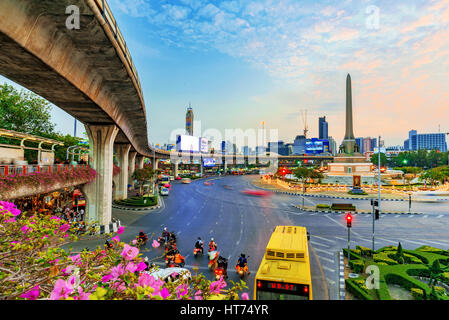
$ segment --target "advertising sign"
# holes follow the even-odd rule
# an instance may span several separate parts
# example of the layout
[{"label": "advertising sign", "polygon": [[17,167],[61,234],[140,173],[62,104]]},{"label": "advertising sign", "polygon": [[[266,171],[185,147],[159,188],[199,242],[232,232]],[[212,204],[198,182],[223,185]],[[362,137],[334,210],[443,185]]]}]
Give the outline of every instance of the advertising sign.
[{"label": "advertising sign", "polygon": [[214,167],[216,163],[216,160],[213,158],[204,158],[203,161],[203,166],[206,167]]},{"label": "advertising sign", "polygon": [[312,138],[311,141],[306,142],[306,149],[305,147],[306,154],[318,154],[326,152],[329,152],[329,141],[324,139],[320,139]]},{"label": "advertising sign", "polygon": [[200,139],[200,152],[207,153],[208,151],[208,139],[203,137],[201,138]]},{"label": "advertising sign", "polygon": [[187,135],[178,135],[177,139],[176,148],[177,146],[177,151],[186,151],[199,152],[199,139],[200,138]]}]

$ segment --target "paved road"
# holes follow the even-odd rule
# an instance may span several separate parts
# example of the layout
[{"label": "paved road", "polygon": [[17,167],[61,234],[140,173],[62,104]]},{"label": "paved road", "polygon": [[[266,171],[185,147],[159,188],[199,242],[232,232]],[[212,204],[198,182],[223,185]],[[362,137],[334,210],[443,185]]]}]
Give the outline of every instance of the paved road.
[{"label": "paved road", "polygon": [[[170,195],[164,198],[164,206],[160,209],[145,213],[130,213],[114,210],[113,216],[119,217],[126,227],[126,232],[120,237],[124,241],[130,241],[141,229],[150,234],[154,232],[157,237],[165,226],[171,231],[176,231],[178,238],[178,247],[181,253],[186,256],[186,264],[189,269],[196,266],[212,280],[212,276],[207,269],[207,256],[194,258],[192,252],[195,240],[199,235],[207,245],[212,236],[218,244],[221,255],[229,259],[228,270],[231,280],[235,281],[239,280],[233,269],[238,256],[243,252],[250,256],[249,261],[251,275],[245,279],[252,295],[255,274],[262,259],[265,248],[275,226],[280,225],[298,225],[305,226],[311,234],[310,248],[311,256],[311,266],[315,297],[321,299],[338,299],[338,261],[337,254],[343,247],[347,247],[347,230],[343,215],[305,212],[292,206],[302,203],[301,197],[279,194],[264,198],[250,196],[240,193],[244,189],[253,188],[251,182],[256,176],[228,176],[208,179],[212,183],[209,187],[201,180],[194,181],[190,184],[173,183]],[[386,245],[396,245],[400,240],[404,248],[411,249],[424,244],[447,249],[449,245],[449,234],[446,229],[449,222],[449,212],[438,209],[439,214],[432,213],[438,204],[425,204],[424,208],[429,214],[421,215],[382,215],[380,220],[376,221],[376,249]],[[354,215],[351,237],[352,248],[357,244],[371,248],[372,240],[372,215]],[[151,248],[150,252],[145,253],[150,259],[161,255],[163,250]],[[308,202],[322,203],[320,199],[305,198]],[[224,188],[225,184],[232,186],[232,190]]]}]

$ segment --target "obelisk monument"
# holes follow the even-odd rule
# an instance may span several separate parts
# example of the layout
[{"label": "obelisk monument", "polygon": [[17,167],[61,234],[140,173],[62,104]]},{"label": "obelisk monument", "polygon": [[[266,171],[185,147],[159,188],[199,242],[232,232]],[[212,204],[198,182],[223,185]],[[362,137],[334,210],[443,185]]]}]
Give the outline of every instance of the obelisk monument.
[{"label": "obelisk monument", "polygon": [[346,80],[346,125],[345,136],[343,142],[343,148],[342,153],[347,154],[351,154],[358,153],[358,147],[356,143],[355,138],[353,131],[353,124],[352,101],[352,97],[351,78],[348,73]]}]

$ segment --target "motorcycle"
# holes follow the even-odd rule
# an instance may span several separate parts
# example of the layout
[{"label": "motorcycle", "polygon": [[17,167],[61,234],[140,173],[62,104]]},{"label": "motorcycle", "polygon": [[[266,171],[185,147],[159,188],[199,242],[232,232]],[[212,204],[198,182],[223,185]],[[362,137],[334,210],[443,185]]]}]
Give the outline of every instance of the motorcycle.
[{"label": "motorcycle", "polygon": [[208,252],[209,258],[209,260],[208,267],[211,272],[216,267],[218,258],[219,256],[219,252],[217,251],[212,251]]},{"label": "motorcycle", "polygon": [[[248,267],[246,264],[243,268],[239,266],[239,264],[236,265],[236,270],[238,274],[241,279],[247,274],[249,274],[249,271]],[[248,271],[245,271],[245,268],[246,266],[246,268]],[[249,257],[248,255],[247,260]]]},{"label": "motorcycle", "polygon": [[164,245],[165,243],[165,238],[161,236],[159,236],[157,241],[158,241],[160,245]]},{"label": "motorcycle", "polygon": [[227,277],[228,279],[227,272],[227,259],[224,258],[220,256],[218,259],[217,263],[217,267],[215,269],[215,277],[217,281],[222,277],[226,279]]},{"label": "motorcycle", "polygon": [[143,237],[139,236],[137,238],[137,244],[138,246],[142,246],[146,244],[148,240],[148,236],[145,234]]},{"label": "motorcycle", "polygon": [[203,254],[203,246],[200,248],[195,247],[193,251],[194,258],[195,256],[196,258],[199,254]]}]

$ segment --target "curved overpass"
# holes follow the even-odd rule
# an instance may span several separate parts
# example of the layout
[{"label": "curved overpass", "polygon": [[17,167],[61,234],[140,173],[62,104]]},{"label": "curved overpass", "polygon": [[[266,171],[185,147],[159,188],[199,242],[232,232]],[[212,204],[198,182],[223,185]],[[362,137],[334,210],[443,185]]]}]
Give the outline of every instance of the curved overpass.
[{"label": "curved overpass", "polygon": [[[43,97],[87,125],[116,125],[119,129],[114,143],[129,143],[136,152],[145,156],[152,156],[152,150],[148,144],[145,104],[138,75],[128,50],[111,12],[103,0],[1,0],[0,5],[0,73],[10,79]],[[67,29],[66,22],[72,12],[66,13],[66,8],[72,5],[78,6],[80,15],[80,29]]]}]

